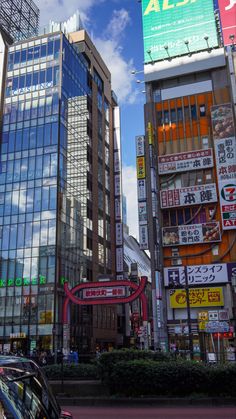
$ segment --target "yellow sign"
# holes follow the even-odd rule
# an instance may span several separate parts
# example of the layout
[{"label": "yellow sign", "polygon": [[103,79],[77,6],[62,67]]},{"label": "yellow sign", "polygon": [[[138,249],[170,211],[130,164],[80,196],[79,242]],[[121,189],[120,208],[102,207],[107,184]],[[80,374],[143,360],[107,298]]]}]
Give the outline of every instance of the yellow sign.
[{"label": "yellow sign", "polygon": [[[190,307],[201,307],[224,306],[224,300],[222,287],[217,288],[195,288],[189,289],[189,301]],[[187,307],[187,301],[186,290],[182,289],[180,290],[174,290],[170,291],[170,308],[183,308]]]},{"label": "yellow sign", "polygon": [[145,158],[143,157],[137,157],[137,178],[140,179],[144,179],[146,177],[145,166]]},{"label": "yellow sign", "polygon": [[153,128],[151,122],[148,122],[148,129],[147,127],[148,135],[148,140],[150,145],[153,144]]},{"label": "yellow sign", "polygon": [[198,327],[200,331],[205,331],[206,327],[206,323],[208,322],[205,321],[199,321],[198,323]]},{"label": "yellow sign", "polygon": [[208,321],[208,311],[200,311],[202,312],[198,312],[198,321]]}]

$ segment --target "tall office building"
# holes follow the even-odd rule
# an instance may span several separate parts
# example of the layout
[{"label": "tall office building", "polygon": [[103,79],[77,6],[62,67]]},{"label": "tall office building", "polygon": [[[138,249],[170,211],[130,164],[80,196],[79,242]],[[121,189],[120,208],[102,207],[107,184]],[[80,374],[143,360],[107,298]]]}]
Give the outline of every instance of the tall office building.
[{"label": "tall office building", "polygon": [[[62,327],[63,283],[68,280],[70,288],[83,280],[94,281],[100,275],[116,276],[116,261],[114,193],[114,154],[118,147],[114,140],[114,133],[119,127],[119,118],[116,118],[116,128],[113,124],[118,108],[111,90],[110,74],[102,59],[84,30],[65,35],[61,32],[51,33],[18,42],[11,46],[8,56],[1,149],[0,200],[1,249],[0,256],[0,341],[4,350],[20,348],[27,352],[36,348],[55,350],[62,347],[63,333]],[[116,308],[107,306],[94,308],[86,306],[82,308],[73,306],[70,311],[71,345],[78,347],[80,352],[94,350],[96,343],[115,345],[117,333]]]},{"label": "tall office building", "polygon": [[[168,4],[143,0],[142,5],[145,61],[144,74],[147,95],[145,109],[145,136],[137,137],[137,161],[140,237],[141,247],[151,251],[153,292],[158,296],[154,303],[154,345],[174,350],[178,348],[197,358],[206,359],[207,353],[219,360],[226,357],[225,349],[234,341],[236,321],[235,314],[235,297],[233,283],[236,277],[235,217],[236,191],[235,178],[236,159],[235,126],[235,56],[236,6],[233,2],[227,9],[219,1],[220,11],[214,9],[212,0]],[[228,33],[219,30],[225,26]]]}]

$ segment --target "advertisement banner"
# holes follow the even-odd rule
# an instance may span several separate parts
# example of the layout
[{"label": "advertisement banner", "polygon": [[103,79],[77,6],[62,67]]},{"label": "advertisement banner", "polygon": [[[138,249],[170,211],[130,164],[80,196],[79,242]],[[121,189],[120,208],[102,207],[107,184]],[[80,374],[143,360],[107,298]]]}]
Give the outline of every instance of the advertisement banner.
[{"label": "advertisement banner", "polygon": [[146,181],[144,180],[138,180],[138,200],[145,200],[147,198],[146,193]]},{"label": "advertisement banner", "polygon": [[223,230],[230,230],[236,228],[236,146],[235,129],[231,104],[223,104],[211,108],[211,112],[213,132],[217,174],[220,202],[222,225]]},{"label": "advertisement banner", "polygon": [[172,173],[189,171],[196,170],[200,170],[213,167],[214,163],[213,162],[213,156],[212,149],[208,149],[204,150],[200,150],[175,154],[165,155],[158,158],[158,170],[160,175],[168,174]]},{"label": "advertisement banner", "polygon": [[137,158],[139,156],[144,156],[145,154],[145,140],[144,136],[137,136],[136,139],[136,154]]},{"label": "advertisement banner", "polygon": [[221,26],[222,28],[224,45],[226,46],[228,45],[232,45],[233,41],[235,42],[236,38],[236,0],[218,0],[219,9],[220,13]]},{"label": "advertisement banner", "polygon": [[228,274],[227,263],[221,264],[195,265],[186,266],[188,267],[181,266],[165,267],[164,270],[164,286],[172,286],[176,287],[186,285],[186,270],[187,272],[187,285],[200,285],[209,284],[224,283],[228,283],[230,279]]},{"label": "advertisement banner", "polygon": [[145,166],[145,157],[137,157],[137,178],[140,179],[144,179],[146,177]]},{"label": "advertisement banner", "polygon": [[[210,47],[217,47],[218,45],[213,3],[212,0],[156,0],[142,0],[142,11],[145,63],[156,61],[169,58],[188,54],[191,52],[206,50]],[[208,44],[204,37],[208,36]]]},{"label": "advertisement banner", "polygon": [[139,228],[139,235],[140,249],[144,250],[148,250],[148,229],[147,225],[140,225]]},{"label": "advertisement banner", "polygon": [[207,222],[209,223],[186,225],[176,226],[170,227],[166,227],[162,228],[163,246],[169,246],[184,245],[204,243],[208,243],[221,241],[221,235],[219,222]]},{"label": "advertisement banner", "polygon": [[147,203],[145,202],[139,202],[138,205],[139,225],[146,224],[147,224]]},{"label": "advertisement banner", "polygon": [[121,195],[121,183],[120,174],[114,176],[115,182],[115,195],[117,196]]},{"label": "advertisement banner", "polygon": [[204,185],[196,186],[181,188],[182,189],[163,190],[160,192],[160,196],[161,208],[168,208],[180,206],[188,206],[192,205],[210,203],[217,202],[217,197],[216,184],[208,184]]},{"label": "advertisement banner", "polygon": [[[221,286],[220,288],[195,288],[189,289],[189,303],[191,308],[196,307],[200,307],[223,306],[224,304],[223,290]],[[182,289],[180,290],[170,290],[170,308],[187,308],[187,299],[186,290]]]}]

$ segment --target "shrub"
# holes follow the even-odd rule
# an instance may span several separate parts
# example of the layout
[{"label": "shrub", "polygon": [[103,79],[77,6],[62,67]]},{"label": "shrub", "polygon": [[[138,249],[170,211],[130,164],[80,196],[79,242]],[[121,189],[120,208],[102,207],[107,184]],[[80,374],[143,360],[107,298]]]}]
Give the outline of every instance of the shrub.
[{"label": "shrub", "polygon": [[120,394],[128,396],[153,395],[160,396],[160,395],[183,396],[187,396],[193,393],[206,393],[209,384],[208,373],[208,369],[204,365],[189,361],[183,361],[159,362],[147,360],[134,360],[136,361],[118,362],[114,367],[111,374],[107,380],[111,394]]},{"label": "shrub", "polygon": [[[98,370],[97,365],[93,364],[81,364],[83,363],[75,365],[76,364],[64,364],[63,367],[63,375],[64,379],[69,379],[73,380],[82,379],[98,379]],[[62,377],[62,369],[61,365],[57,364],[53,364],[55,365],[50,365],[43,367],[43,369],[47,376],[49,380],[60,380]]]},{"label": "shrub", "polygon": [[119,362],[126,362],[134,360],[141,360],[164,361],[170,361],[173,357],[168,353],[148,351],[129,349],[122,349],[120,350],[114,350],[111,352],[105,352],[100,355],[98,362],[99,374],[102,380],[105,382],[112,372],[115,365]]},{"label": "shrub", "polygon": [[231,396],[236,397],[236,362],[231,364],[227,364],[211,367],[209,369],[210,384],[209,391],[209,395],[213,396],[217,395],[222,396]]}]

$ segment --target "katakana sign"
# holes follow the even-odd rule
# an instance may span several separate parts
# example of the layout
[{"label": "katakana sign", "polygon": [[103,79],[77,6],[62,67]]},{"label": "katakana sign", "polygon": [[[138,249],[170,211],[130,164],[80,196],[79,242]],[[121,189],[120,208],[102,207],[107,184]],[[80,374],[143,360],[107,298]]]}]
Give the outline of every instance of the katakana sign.
[{"label": "katakana sign", "polygon": [[199,204],[204,204],[208,203],[217,202],[217,198],[216,185],[214,184],[205,184],[207,185],[202,185],[182,188],[180,189],[163,190],[160,192],[161,204],[161,208],[167,208],[179,206],[187,206]]},{"label": "katakana sign", "polygon": [[216,164],[220,202],[222,222],[222,228],[225,230],[236,229],[236,144],[235,131],[232,108],[231,104],[224,104],[222,105],[212,107],[211,112],[213,131]]},{"label": "katakana sign", "polygon": [[165,155],[158,157],[158,170],[160,175],[172,173],[189,171],[196,170],[200,170],[213,167],[214,163],[213,162],[213,154],[212,149],[207,149],[205,150],[201,150],[186,152],[175,154]]},{"label": "katakana sign", "polygon": [[[223,306],[224,304],[223,290],[222,287],[217,288],[189,288],[189,304],[191,308],[196,307],[200,307]],[[187,294],[185,288],[180,290],[170,290],[170,308],[187,308]]]},{"label": "katakana sign", "polygon": [[204,243],[215,242],[221,241],[221,236],[219,222],[207,222],[209,223],[197,224],[185,225],[169,227],[165,227],[162,229],[163,245],[165,247],[169,246],[184,245]]},{"label": "katakana sign", "polygon": [[186,270],[187,272],[187,284],[191,286],[192,285],[196,285],[224,283],[228,283],[229,279],[227,267],[226,263],[222,264],[195,265],[188,266],[185,268],[184,266],[168,267],[164,268],[164,285],[176,287],[186,285]]},{"label": "katakana sign", "polygon": [[205,324],[205,331],[208,333],[222,333],[229,332],[230,329],[229,324],[228,322],[224,321],[223,322],[219,321],[210,321]]}]

